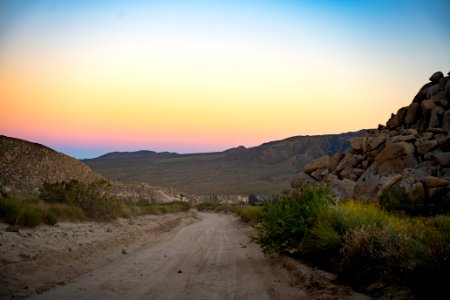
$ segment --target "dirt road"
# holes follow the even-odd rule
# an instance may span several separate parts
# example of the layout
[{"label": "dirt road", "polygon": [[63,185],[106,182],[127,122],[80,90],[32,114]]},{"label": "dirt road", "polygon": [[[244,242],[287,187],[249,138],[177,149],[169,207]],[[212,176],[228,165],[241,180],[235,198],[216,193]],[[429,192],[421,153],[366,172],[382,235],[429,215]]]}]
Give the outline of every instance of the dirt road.
[{"label": "dirt road", "polygon": [[[241,222],[234,216],[225,214],[199,213],[200,221],[163,234],[145,248],[135,253],[129,253],[122,259],[92,271],[63,286],[59,286],[44,293],[32,296],[32,299],[259,299],[364,298],[344,287],[335,285],[328,274],[307,267],[303,265],[299,268],[293,267],[291,262],[276,261],[263,255],[257,245],[249,242],[249,236],[252,232],[251,228]],[[295,272],[288,272],[289,265]]]}]

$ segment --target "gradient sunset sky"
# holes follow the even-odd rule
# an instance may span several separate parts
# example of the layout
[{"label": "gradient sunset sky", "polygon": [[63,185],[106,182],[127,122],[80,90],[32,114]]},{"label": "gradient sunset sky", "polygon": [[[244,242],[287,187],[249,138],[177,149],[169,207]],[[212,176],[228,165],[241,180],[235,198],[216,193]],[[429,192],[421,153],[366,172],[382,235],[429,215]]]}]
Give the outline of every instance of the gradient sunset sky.
[{"label": "gradient sunset sky", "polygon": [[251,146],[292,136],[345,132],[374,127],[388,119],[391,113],[408,104],[433,72],[440,70],[446,73],[450,70],[450,1],[317,1],[78,1],[0,0],[0,134],[37,142],[78,158],[94,157],[112,151],[133,151],[143,149],[158,151],[195,152],[219,151],[240,145]]}]

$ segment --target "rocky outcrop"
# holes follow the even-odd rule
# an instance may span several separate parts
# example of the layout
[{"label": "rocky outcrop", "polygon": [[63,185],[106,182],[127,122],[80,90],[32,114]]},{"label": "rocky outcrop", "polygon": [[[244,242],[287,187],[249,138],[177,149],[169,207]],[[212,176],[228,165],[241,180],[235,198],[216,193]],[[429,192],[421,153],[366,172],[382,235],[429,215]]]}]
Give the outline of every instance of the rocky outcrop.
[{"label": "rocky outcrop", "polygon": [[338,153],[332,156],[321,157],[305,165],[304,171],[291,182],[292,188],[300,188],[310,184],[326,184],[334,190],[337,199],[354,198],[364,200],[374,200],[384,192],[394,187],[402,187],[407,194],[413,200],[423,199],[432,204],[450,200],[450,83],[449,76],[444,76],[442,72],[436,72],[430,77],[430,81],[421,88],[409,106],[400,108],[397,113],[392,115],[385,126],[379,125],[378,129],[367,130],[367,135],[350,139],[351,150],[343,153]]}]

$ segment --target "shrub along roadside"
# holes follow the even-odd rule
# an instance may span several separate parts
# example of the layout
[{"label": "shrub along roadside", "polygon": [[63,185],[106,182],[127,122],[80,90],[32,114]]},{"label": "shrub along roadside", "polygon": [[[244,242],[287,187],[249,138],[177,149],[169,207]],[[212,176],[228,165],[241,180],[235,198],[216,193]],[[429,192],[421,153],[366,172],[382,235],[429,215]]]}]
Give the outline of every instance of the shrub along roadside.
[{"label": "shrub along roadside", "polygon": [[319,215],[329,206],[332,201],[331,195],[328,189],[320,187],[311,187],[301,192],[297,192],[290,196],[284,195],[279,197],[277,200],[266,203],[263,208],[262,216],[262,220],[259,226],[260,231],[258,236],[253,239],[259,244],[264,253],[292,251],[299,247],[304,237],[316,222]]},{"label": "shrub along roadside", "polygon": [[34,227],[41,224],[55,225],[59,221],[77,221],[84,220],[85,216],[82,210],[78,207],[62,204],[47,204],[39,200],[23,200],[4,198],[0,200],[0,217],[5,222],[12,225],[17,224],[27,227]]},{"label": "shrub along roadside", "polygon": [[108,194],[109,183],[106,181],[99,181],[88,184],[83,183],[76,180],[71,180],[67,182],[45,183],[42,188],[40,195],[40,199],[18,199],[1,196],[0,200],[0,219],[9,224],[17,224],[27,227],[33,227],[42,224],[54,225],[60,221],[79,221],[87,219],[98,221],[110,221],[120,217],[127,217],[146,214],[156,214],[173,213],[190,210],[190,204],[185,202],[173,202],[165,204],[154,204],[145,202],[135,203],[127,203],[116,197]]},{"label": "shrub along roadside", "polygon": [[189,211],[191,207],[190,203],[186,202],[181,202],[173,202],[160,204],[148,203],[129,204],[132,215],[137,215],[154,214],[156,215],[170,213],[175,213],[185,211]]},{"label": "shrub along roadside", "polygon": [[44,183],[39,196],[42,200],[48,203],[60,203],[80,207],[87,217],[94,220],[109,221],[121,217],[130,217],[130,209],[122,200],[112,195],[108,194],[110,183],[104,179],[87,184],[76,180],[71,180],[67,182]]},{"label": "shrub along roadside", "polygon": [[450,271],[450,215],[440,215],[429,217],[413,217],[386,211],[376,203],[363,203],[355,201],[349,201],[333,204],[326,190],[315,187],[290,196],[284,196],[273,202],[268,203],[264,206],[261,223],[256,227],[261,230],[255,240],[266,253],[275,252],[289,252],[337,273],[340,280],[359,289],[377,296],[391,291],[395,297],[399,287],[412,291],[417,295],[437,295],[445,289],[447,275]]}]

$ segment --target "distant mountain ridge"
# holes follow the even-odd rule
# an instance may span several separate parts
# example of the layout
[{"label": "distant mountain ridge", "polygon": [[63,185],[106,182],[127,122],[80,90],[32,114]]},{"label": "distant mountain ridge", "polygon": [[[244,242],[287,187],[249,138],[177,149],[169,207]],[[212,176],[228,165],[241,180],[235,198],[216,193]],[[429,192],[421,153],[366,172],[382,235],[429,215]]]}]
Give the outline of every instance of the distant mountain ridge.
[{"label": "distant mountain ridge", "polygon": [[128,152],[112,152],[102,155],[97,158],[108,159],[118,159],[135,158],[153,156],[160,156],[158,157],[167,156],[174,156],[178,155],[177,153],[167,152],[158,152],[147,150],[138,150],[140,151]]},{"label": "distant mountain ridge", "polygon": [[365,129],[356,132],[311,136],[297,136],[277,141],[268,142],[256,147],[246,148],[242,146],[229,149],[222,152],[186,154],[180,154],[167,152],[157,153],[153,151],[121,152],[108,153],[97,158],[82,160],[93,169],[106,177],[125,182],[147,182],[153,185],[173,188],[182,192],[196,194],[214,194],[218,195],[237,194],[248,194],[254,192],[264,193],[268,195],[288,189],[290,179],[300,171],[307,162],[324,155],[333,155],[334,153],[348,150],[350,146],[348,139],[366,134]]}]

